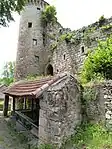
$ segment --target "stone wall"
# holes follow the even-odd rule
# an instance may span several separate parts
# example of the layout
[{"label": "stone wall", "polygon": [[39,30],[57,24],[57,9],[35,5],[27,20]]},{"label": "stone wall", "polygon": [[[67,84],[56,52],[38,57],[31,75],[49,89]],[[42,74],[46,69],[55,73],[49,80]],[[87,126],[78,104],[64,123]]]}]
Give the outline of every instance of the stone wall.
[{"label": "stone wall", "polygon": [[[38,4],[36,0],[36,3],[30,2],[27,4],[26,5],[24,9],[21,13],[20,26],[19,33],[18,46],[16,62],[16,67],[15,78],[18,80],[25,78],[28,75],[38,75],[43,74],[44,69],[43,67],[46,57],[46,51],[44,50],[43,39],[43,28],[41,24],[41,13],[44,8],[44,1],[40,0],[42,1],[37,1],[39,2]],[[46,3],[45,4],[46,6]]]},{"label": "stone wall", "polygon": [[104,87],[104,91],[105,105],[105,112],[106,126],[108,129],[108,130],[112,131],[112,81],[108,81],[105,85]]},{"label": "stone wall", "polygon": [[[85,115],[88,120],[92,122],[97,122],[101,121],[105,123],[107,128],[110,130],[112,130],[112,82],[111,80],[109,81],[105,81],[99,84],[100,85],[95,85],[90,87],[90,86],[85,88],[83,93],[83,97],[84,101],[83,104],[85,111]],[[85,95],[86,93],[86,97]]]},{"label": "stone wall", "polygon": [[68,48],[66,44],[66,42],[61,42],[63,43],[59,43],[61,44],[54,50],[53,55],[52,61],[53,65],[54,71],[55,74],[65,72],[63,71],[67,72],[66,71],[71,73],[72,74],[73,73],[72,64],[71,58],[69,52]]},{"label": "stone wall", "polygon": [[75,133],[76,130],[75,129],[77,125],[80,125],[82,119],[81,112],[81,103],[80,99],[81,93],[80,86],[76,80],[72,77],[65,77],[64,79],[59,82],[58,82],[50,87],[47,92],[44,93],[43,100],[40,100],[40,119],[39,134],[39,138],[40,138],[48,143],[52,143],[58,146],[59,146],[62,144],[63,140]]},{"label": "stone wall", "polygon": [[[104,19],[103,23],[101,24],[100,25],[100,21],[96,22],[95,23],[81,29],[74,31],[66,30],[62,28],[62,30],[61,34],[58,34],[58,39],[56,43],[57,46],[56,47],[54,50],[53,55],[53,60],[52,62],[54,66],[54,67],[55,72],[56,74],[58,69],[60,73],[62,71],[66,71],[66,70],[73,73],[74,74],[79,73],[83,65],[84,61],[88,55],[88,51],[91,51],[95,49],[93,48],[96,48],[98,44],[98,40],[106,40],[106,38],[112,34],[112,17],[108,19]],[[68,43],[67,43],[65,39],[63,42],[60,42],[60,39],[62,35],[66,35],[64,34],[72,34],[72,37]],[[68,60],[69,61],[63,61],[63,55],[65,54]],[[56,42],[54,41],[53,41],[54,43]],[[66,64],[66,69],[65,67]]]},{"label": "stone wall", "polygon": [[86,119],[92,122],[106,121],[105,120],[105,101],[103,88],[103,84],[99,84],[99,85],[90,86],[84,87],[83,97],[84,103],[85,115]]},{"label": "stone wall", "polygon": [[[25,7],[24,11],[22,13],[21,11],[20,29],[18,43],[16,66],[15,78],[18,80],[22,79],[28,76],[29,75],[46,75],[46,70],[50,63],[53,67],[54,73],[55,74],[62,72],[67,71],[73,74],[75,74],[79,73],[83,65],[84,61],[88,55],[88,51],[94,49],[98,44],[98,40],[104,40],[109,36],[112,34],[112,17],[108,19],[104,19],[96,22],[92,24],[77,30],[73,31],[69,29],[64,29],[58,22],[53,24],[48,24],[44,29],[41,23],[41,13],[47,3],[42,0],[38,1],[29,1],[29,2]],[[60,41],[61,37],[66,34],[71,34],[72,38],[67,43],[65,39]],[[32,23],[30,27],[28,27],[28,23]]]}]

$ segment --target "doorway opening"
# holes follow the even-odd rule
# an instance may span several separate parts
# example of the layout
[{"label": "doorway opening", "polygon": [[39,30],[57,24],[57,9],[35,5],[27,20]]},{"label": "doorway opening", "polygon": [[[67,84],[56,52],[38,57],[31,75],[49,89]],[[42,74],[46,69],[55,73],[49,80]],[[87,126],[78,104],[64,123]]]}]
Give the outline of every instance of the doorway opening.
[{"label": "doorway opening", "polygon": [[47,67],[46,72],[47,75],[49,75],[53,76],[53,68],[51,64],[50,63]]}]

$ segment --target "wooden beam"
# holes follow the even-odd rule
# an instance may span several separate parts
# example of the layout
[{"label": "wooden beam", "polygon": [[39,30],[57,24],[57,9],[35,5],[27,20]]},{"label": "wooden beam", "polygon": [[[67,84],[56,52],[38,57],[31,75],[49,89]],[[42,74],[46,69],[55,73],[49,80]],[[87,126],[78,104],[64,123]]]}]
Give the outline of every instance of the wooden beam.
[{"label": "wooden beam", "polygon": [[32,117],[33,119],[33,114],[34,110],[33,112],[34,104],[34,99],[32,97],[32,104],[31,109],[32,113]]},{"label": "wooden beam", "polygon": [[39,115],[40,107],[39,102],[39,98],[37,98],[36,101],[36,109],[37,121],[37,126],[39,126]]},{"label": "wooden beam", "polygon": [[27,107],[26,102],[26,99],[28,98],[24,97],[24,109],[28,108]]},{"label": "wooden beam", "polygon": [[15,97],[13,97],[13,113],[15,113]]},{"label": "wooden beam", "polygon": [[7,95],[5,95],[4,103],[3,110],[3,116],[7,116],[8,114],[8,108],[9,100],[9,96]]}]

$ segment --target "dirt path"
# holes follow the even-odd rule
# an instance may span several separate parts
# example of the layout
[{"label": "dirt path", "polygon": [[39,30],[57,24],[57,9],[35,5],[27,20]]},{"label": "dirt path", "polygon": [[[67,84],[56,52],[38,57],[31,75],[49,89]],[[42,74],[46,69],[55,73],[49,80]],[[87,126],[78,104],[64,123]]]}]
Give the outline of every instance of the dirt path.
[{"label": "dirt path", "polygon": [[11,130],[11,129],[7,124],[7,123],[2,116],[1,118],[0,116],[0,149],[28,149],[27,143],[25,141],[25,137],[23,135],[19,134],[16,132],[13,131],[15,130]]}]

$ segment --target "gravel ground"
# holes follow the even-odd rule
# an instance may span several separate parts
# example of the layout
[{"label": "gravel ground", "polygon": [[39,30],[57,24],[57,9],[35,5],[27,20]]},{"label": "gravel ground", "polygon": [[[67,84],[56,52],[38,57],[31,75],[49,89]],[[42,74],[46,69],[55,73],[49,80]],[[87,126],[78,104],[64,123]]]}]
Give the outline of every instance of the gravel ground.
[{"label": "gravel ground", "polygon": [[6,121],[5,121],[3,117],[0,117],[0,149],[29,149],[27,148],[27,144],[24,140],[24,138],[21,134],[21,136],[18,136],[18,133],[13,131],[14,130],[10,130],[12,129],[8,126]]}]

